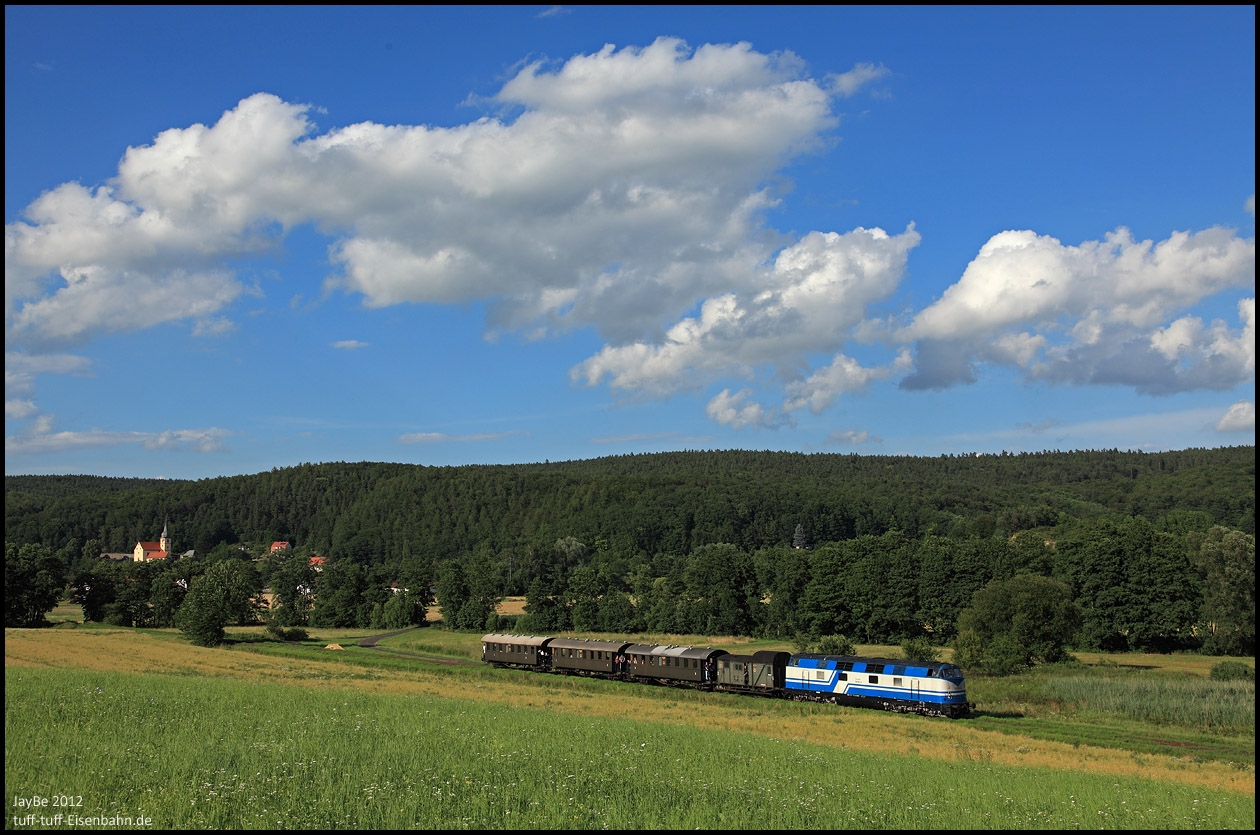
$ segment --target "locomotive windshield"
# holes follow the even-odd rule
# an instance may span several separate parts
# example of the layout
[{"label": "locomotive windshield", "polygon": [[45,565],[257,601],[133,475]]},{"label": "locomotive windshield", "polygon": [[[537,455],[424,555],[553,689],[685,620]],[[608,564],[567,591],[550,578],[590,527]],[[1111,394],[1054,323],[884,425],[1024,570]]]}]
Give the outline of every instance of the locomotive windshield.
[{"label": "locomotive windshield", "polygon": [[951,665],[945,665],[940,668],[939,673],[940,677],[946,679],[953,681],[963,680],[963,673],[957,666]]}]

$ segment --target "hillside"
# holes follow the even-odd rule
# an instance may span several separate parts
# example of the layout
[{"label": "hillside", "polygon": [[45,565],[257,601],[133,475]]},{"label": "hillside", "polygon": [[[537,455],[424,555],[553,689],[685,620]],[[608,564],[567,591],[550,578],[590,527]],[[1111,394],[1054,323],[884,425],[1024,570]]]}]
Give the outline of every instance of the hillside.
[{"label": "hillside", "polygon": [[746,550],[790,544],[799,524],[812,542],[839,541],[898,530],[915,540],[929,534],[956,537],[1014,533],[1112,514],[1157,520],[1169,514],[1206,514],[1212,523],[1254,534],[1254,446],[1155,453],[1088,451],[927,458],[734,451],[666,453],[527,465],[443,467],[381,463],[308,463],[254,475],[185,481],[59,476],[6,476],[6,541],[37,542],[59,549],[95,542],[103,551],[128,551],[136,541],[153,538],[168,521],[178,549],[205,552],[220,544],[288,540],[313,552],[374,563],[419,553],[436,560],[461,557],[476,551],[548,547],[564,536],[628,554],[688,553],[703,545],[727,542]]}]

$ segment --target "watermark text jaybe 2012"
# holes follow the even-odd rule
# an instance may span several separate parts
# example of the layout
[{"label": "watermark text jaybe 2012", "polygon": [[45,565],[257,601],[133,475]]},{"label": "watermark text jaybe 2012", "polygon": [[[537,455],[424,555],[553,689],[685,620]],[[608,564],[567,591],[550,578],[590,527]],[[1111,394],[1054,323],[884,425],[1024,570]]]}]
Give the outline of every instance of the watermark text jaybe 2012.
[{"label": "watermark text jaybe 2012", "polygon": [[40,795],[14,796],[13,806],[18,812],[13,815],[12,824],[14,828],[138,828],[152,826],[152,818],[142,815],[133,816],[112,814],[102,815],[84,814],[82,796],[54,794],[47,796]]}]

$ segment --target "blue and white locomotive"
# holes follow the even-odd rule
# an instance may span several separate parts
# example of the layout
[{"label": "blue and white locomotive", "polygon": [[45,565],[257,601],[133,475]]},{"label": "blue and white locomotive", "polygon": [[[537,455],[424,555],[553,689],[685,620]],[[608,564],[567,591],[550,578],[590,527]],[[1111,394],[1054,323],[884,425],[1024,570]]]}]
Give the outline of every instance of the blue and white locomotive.
[{"label": "blue and white locomotive", "polygon": [[710,648],[663,646],[607,641],[498,634],[483,636],[483,661],[495,666],[523,668],[538,672],[590,676],[643,683],[860,706],[954,718],[970,714],[962,671],[952,663],[765,651],[746,656]]},{"label": "blue and white locomotive", "polygon": [[955,718],[969,714],[971,706],[967,700],[964,676],[958,667],[950,663],[797,653],[787,663],[784,687],[789,698],[871,707]]}]

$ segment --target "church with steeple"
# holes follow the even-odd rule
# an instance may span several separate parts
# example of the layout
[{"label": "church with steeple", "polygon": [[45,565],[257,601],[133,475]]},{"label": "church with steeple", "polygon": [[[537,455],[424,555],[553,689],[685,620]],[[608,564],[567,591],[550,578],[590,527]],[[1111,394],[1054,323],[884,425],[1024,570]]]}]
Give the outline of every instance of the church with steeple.
[{"label": "church with steeple", "polygon": [[168,532],[168,526],[165,522],[158,542],[146,541],[138,541],[133,551],[133,561],[142,562],[167,558],[171,552],[171,542]]}]

